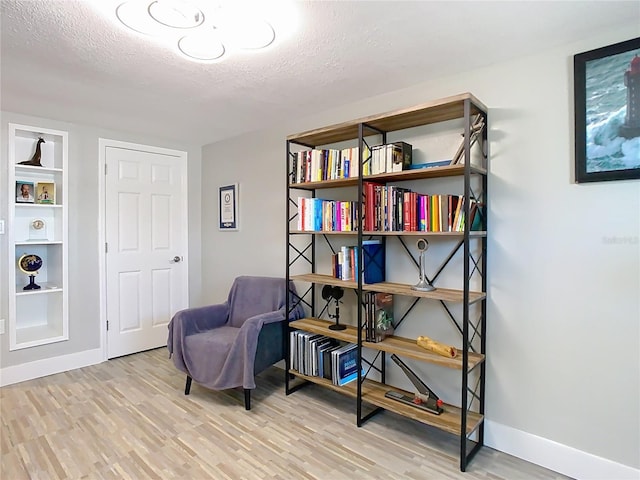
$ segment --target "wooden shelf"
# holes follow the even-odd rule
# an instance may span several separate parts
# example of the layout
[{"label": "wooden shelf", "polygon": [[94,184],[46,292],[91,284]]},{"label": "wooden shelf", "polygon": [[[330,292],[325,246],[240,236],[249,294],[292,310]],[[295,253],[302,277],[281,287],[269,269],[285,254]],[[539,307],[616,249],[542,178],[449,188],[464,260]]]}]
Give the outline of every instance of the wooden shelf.
[{"label": "wooden shelf", "polygon": [[[457,237],[461,238],[464,236],[464,232],[439,232],[417,231],[364,231],[362,235],[366,237],[377,236],[400,236],[429,237]],[[310,231],[304,230],[290,230],[289,234],[296,235],[308,234],[321,235],[357,235],[358,231],[318,231],[314,230]],[[486,237],[486,231],[469,231],[469,237],[476,238]]]},{"label": "wooden shelf", "polygon": [[[444,412],[438,416],[385,397],[385,392],[394,391],[407,395],[414,394],[394,387],[370,380],[364,380],[362,387],[362,400],[371,404],[413,419],[420,422],[440,429],[453,434],[459,435],[461,431],[461,408],[443,403]],[[356,391],[357,384],[353,382],[343,386],[334,385],[330,380],[324,378],[304,375],[294,370],[288,371],[295,376],[354,398],[358,395]],[[475,412],[467,412],[466,436],[470,436],[484,420],[483,415]]]},{"label": "wooden shelf", "polygon": [[[453,369],[462,370],[463,366],[463,360],[461,352],[454,358],[446,357],[432,353],[418,346],[415,340],[396,336],[391,336],[380,342],[375,343],[362,341],[363,347],[385,352]],[[346,330],[335,331],[327,328],[334,323],[316,318],[306,318],[290,322],[292,328],[320,334],[350,343],[357,343],[357,327],[346,325]],[[468,358],[468,370],[470,371],[484,361],[484,355],[470,352]]]},{"label": "wooden shelf", "polygon": [[[464,175],[465,166],[460,164],[451,166],[444,166],[402,171],[401,172],[385,173],[364,176],[363,181],[377,182],[380,183],[395,182],[455,176],[460,176]],[[293,189],[299,189],[310,190],[332,188],[349,187],[358,185],[358,177],[338,179],[311,182],[293,183],[288,186]],[[469,171],[473,174],[486,175],[488,170],[472,164]]]},{"label": "wooden shelf", "polygon": [[[412,285],[388,282],[383,282],[372,284],[363,284],[362,289],[365,291],[388,293],[405,296],[426,298],[428,299],[459,303],[464,301],[464,294],[463,290],[440,288],[430,292],[422,292],[410,289]],[[302,274],[298,275],[291,275],[290,278],[295,281],[304,281],[328,285],[340,286],[344,288],[357,289],[359,284],[354,281],[344,281],[328,275],[318,274]],[[484,292],[477,292],[469,291],[469,305],[487,298]]]},{"label": "wooden shelf", "polygon": [[[449,97],[411,107],[365,117],[341,123],[288,136],[287,140],[307,145],[316,146],[329,144],[343,141],[358,138],[358,126],[363,123],[380,130],[388,132],[436,123],[464,117],[464,100],[471,100],[471,115],[487,111],[487,107],[470,93],[464,93],[459,95]],[[365,129],[365,136],[373,134],[371,130]]]}]

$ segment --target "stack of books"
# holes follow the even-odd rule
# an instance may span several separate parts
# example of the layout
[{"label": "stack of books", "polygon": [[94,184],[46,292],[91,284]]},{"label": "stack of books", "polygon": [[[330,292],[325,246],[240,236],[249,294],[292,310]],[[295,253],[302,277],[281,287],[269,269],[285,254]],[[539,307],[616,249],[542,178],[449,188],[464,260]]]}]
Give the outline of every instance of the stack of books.
[{"label": "stack of books", "polygon": [[340,386],[345,385],[357,378],[357,345],[353,343],[344,343],[326,336],[300,330],[290,331],[290,367],[304,375],[324,378],[331,380],[333,384]]}]

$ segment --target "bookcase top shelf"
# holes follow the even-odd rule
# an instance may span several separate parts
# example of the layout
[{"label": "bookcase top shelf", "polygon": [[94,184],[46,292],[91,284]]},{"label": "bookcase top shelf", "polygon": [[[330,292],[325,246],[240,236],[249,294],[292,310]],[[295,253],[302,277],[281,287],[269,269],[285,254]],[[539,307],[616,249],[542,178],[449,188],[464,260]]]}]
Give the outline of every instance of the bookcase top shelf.
[{"label": "bookcase top shelf", "polygon": [[[365,117],[341,123],[288,136],[286,140],[298,143],[313,146],[325,145],[358,138],[358,129],[360,124],[366,124],[381,131],[388,132],[461,118],[464,116],[464,102],[469,99],[471,103],[471,115],[487,111],[487,107],[470,93],[464,93],[411,107]],[[376,132],[372,131],[365,131],[365,136]]]},{"label": "bookcase top shelf", "polygon": [[[436,288],[436,290],[428,292],[423,292],[410,289],[412,285],[388,282],[382,282],[371,284],[362,284],[363,291],[369,291],[386,293],[414,297],[419,297],[458,303],[463,302],[464,298],[463,291],[459,290],[442,288]],[[359,284],[355,281],[346,281],[338,279],[330,275],[316,274],[309,274],[291,275],[290,278],[295,281],[304,281],[353,289],[357,289]],[[469,304],[482,300],[486,297],[486,293],[469,291]]]},{"label": "bookcase top shelf", "polygon": [[[465,164],[457,164],[451,165],[410,170],[406,170],[398,172],[385,173],[363,176],[363,182],[371,182],[384,183],[447,177],[464,175],[465,171]],[[310,190],[330,188],[352,187],[358,185],[358,177],[335,179],[311,182],[297,183],[290,183],[289,187],[295,189]],[[470,174],[487,175],[487,170],[479,166],[470,165]]]},{"label": "bookcase top shelf", "polygon": [[[396,336],[391,336],[380,342],[375,343],[363,341],[362,346],[368,348],[398,355],[403,357],[438,365],[448,368],[461,370],[463,361],[461,353],[455,358],[446,357],[432,353],[418,346],[415,340]],[[290,327],[323,335],[350,343],[357,343],[357,328],[346,324],[346,329],[337,331],[328,328],[333,322],[315,318],[307,318],[290,322]],[[469,351],[468,367],[470,371],[484,361],[484,355]]]}]

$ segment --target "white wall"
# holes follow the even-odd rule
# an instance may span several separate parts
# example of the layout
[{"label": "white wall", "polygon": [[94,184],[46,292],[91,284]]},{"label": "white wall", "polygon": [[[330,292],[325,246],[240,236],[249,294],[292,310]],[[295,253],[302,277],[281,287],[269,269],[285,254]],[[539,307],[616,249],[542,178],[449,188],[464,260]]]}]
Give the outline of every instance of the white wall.
[{"label": "white wall", "polygon": [[[637,36],[637,25],[632,24],[584,41],[528,57],[415,86],[266,129],[261,132],[206,146],[203,150],[203,183],[211,188],[203,198],[203,290],[212,302],[224,299],[233,278],[242,273],[284,275],[285,233],[285,135],[468,91],[489,106],[490,173],[488,338],[486,415],[489,444],[579,478],[637,478],[640,461],[640,181],[620,181],[578,185],[573,183],[573,54]],[[215,187],[234,182],[241,183],[240,233],[217,232]]]},{"label": "white wall", "polygon": [[[82,357],[83,352],[95,351],[100,348],[99,274],[98,270],[99,250],[99,182],[98,141],[99,137],[186,151],[188,155],[189,190],[192,194],[189,202],[190,296],[189,300],[192,305],[201,303],[200,233],[201,153],[200,146],[167,142],[161,139],[102,129],[90,126],[67,123],[59,120],[47,119],[2,111],[0,125],[2,133],[2,143],[0,177],[0,218],[6,218],[7,206],[7,196],[6,191],[8,155],[7,141],[8,123],[16,123],[69,131],[69,137],[69,269],[69,341],[62,342],[10,352],[8,334],[0,336],[0,365],[2,369],[29,364],[39,368],[38,361],[75,354],[70,360],[72,365],[80,357],[88,361],[96,356]],[[1,283],[0,308],[0,318],[8,318],[8,308],[7,287]],[[4,268],[7,257],[6,236],[0,235],[0,267]],[[11,368],[11,376],[20,375],[20,370]],[[6,275],[0,275],[0,282],[6,282]]]}]

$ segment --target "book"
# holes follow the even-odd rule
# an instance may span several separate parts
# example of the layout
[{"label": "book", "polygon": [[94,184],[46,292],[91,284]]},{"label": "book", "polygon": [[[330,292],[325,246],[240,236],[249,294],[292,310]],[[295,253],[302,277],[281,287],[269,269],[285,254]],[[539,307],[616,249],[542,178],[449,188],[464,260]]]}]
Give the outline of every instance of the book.
[{"label": "book", "polygon": [[348,348],[336,355],[337,367],[337,385],[342,386],[348,384],[348,383],[357,379],[358,366],[357,349],[357,344],[350,344]]},{"label": "book", "polygon": [[393,335],[394,330],[393,319],[393,295],[389,293],[376,292],[373,296],[374,307],[373,320],[375,328],[374,330],[375,341],[379,342],[388,336]]},{"label": "book", "polygon": [[333,381],[332,359],[332,355],[333,351],[341,347],[342,346],[338,343],[322,351],[323,373],[323,377]]},{"label": "book", "polygon": [[319,377],[324,377],[324,352],[335,348],[339,346],[339,341],[335,339],[329,338],[327,341],[319,342],[317,348],[317,356],[316,360],[317,364],[317,373],[314,374]]},{"label": "book", "polygon": [[366,284],[370,284],[382,282],[385,280],[385,269],[386,265],[385,256],[385,251],[384,247],[379,239],[374,240],[363,240],[362,245],[362,258],[364,270],[363,277],[363,282]]},{"label": "book", "polygon": [[331,357],[332,379],[333,384],[341,386],[355,379],[357,375],[357,345],[355,344],[349,343],[331,351]]},{"label": "book", "polygon": [[396,172],[410,169],[412,165],[412,145],[405,142],[399,141],[401,142],[394,142],[392,145],[392,172]]},{"label": "book", "polygon": [[416,169],[429,168],[443,166],[447,166],[451,164],[451,160],[442,160],[438,161],[428,162],[417,164],[412,164],[407,168],[412,169]]}]

